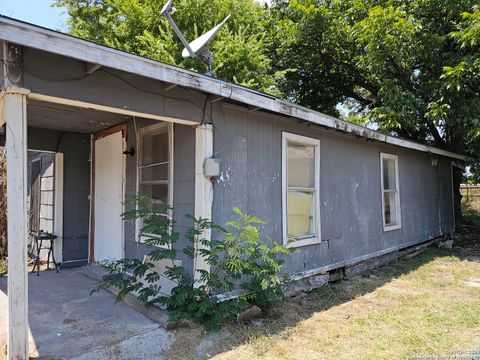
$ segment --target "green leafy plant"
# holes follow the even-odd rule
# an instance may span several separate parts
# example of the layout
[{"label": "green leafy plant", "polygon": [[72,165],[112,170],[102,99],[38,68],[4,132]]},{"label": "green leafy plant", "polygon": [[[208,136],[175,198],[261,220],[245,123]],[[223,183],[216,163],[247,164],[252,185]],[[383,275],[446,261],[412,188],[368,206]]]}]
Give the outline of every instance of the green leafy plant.
[{"label": "green leafy plant", "polygon": [[[171,209],[164,206],[153,206],[145,195],[140,195],[126,204],[134,208],[123,214],[123,219],[131,221],[142,219],[143,223],[141,235],[146,245],[152,246],[146,261],[135,259],[124,259],[104,262],[109,276],[98,282],[94,292],[114,286],[119,289],[117,301],[121,300],[129,293],[135,293],[141,301],[148,305],[159,303],[167,307],[171,312],[170,320],[175,321],[188,318],[205,325],[209,329],[217,329],[223,321],[231,321],[243,310],[252,305],[265,309],[275,304],[283,298],[283,286],[289,277],[280,274],[283,263],[282,254],[289,254],[292,250],[267,238],[267,242],[263,242],[259,226],[266,224],[261,219],[244,214],[239,208],[233,209],[237,219],[229,222],[223,227],[214,223],[208,219],[189,217],[194,225],[185,233],[191,245],[182,250],[195,264],[202,257],[210,269],[196,269],[198,276],[191,277],[186,275],[183,267],[176,262],[177,252],[175,245],[179,239],[179,233],[173,231],[173,223],[167,215]],[[158,281],[162,275],[177,283],[170,295],[163,294]],[[154,262],[159,260],[171,261],[164,274],[159,274],[154,268]],[[225,301],[221,301],[219,294],[232,292],[235,288],[236,295]],[[207,240],[204,234],[208,231],[213,231],[213,240]]]},{"label": "green leafy plant", "polygon": [[179,239],[179,233],[173,231],[173,223],[168,215],[171,210],[169,206],[152,204],[148,197],[144,195],[140,195],[126,202],[126,207],[131,209],[122,214],[123,220],[132,221],[142,218],[143,224],[140,235],[144,244],[150,247],[148,261],[143,261],[136,259],[105,260],[103,264],[109,276],[98,282],[96,287],[91,293],[114,286],[120,290],[116,297],[116,302],[120,301],[130,292],[136,293],[140,301],[148,305],[165,301],[158,283],[161,274],[154,270],[154,261],[165,259],[171,261],[171,266],[167,266],[165,274],[169,279],[180,282],[182,279],[183,267],[176,265],[175,259],[177,254],[174,245]]}]

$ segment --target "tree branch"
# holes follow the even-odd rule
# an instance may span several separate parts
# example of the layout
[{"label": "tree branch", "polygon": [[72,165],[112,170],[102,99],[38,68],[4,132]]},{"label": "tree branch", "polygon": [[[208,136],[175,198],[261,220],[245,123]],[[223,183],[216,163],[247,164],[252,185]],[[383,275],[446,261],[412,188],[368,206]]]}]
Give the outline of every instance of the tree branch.
[{"label": "tree branch", "polygon": [[358,94],[348,87],[346,86],[342,86],[341,88],[344,95],[351,98],[356,100],[361,103],[365,106],[372,106],[375,102],[375,100],[371,99],[369,99],[359,94]]}]

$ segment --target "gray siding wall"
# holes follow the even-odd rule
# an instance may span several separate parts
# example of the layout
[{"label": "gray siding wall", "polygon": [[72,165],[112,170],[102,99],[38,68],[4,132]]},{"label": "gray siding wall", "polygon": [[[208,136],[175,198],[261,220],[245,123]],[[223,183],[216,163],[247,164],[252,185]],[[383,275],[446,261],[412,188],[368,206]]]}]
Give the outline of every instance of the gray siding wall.
[{"label": "gray siding wall", "polygon": [[28,128],[28,145],[29,149],[44,151],[55,151],[64,153],[64,178],[63,233],[63,261],[82,261],[88,259],[89,214],[90,208],[89,196],[90,192],[90,164],[89,160],[90,148],[90,136],[83,134],[65,133],[49,130],[33,128]]},{"label": "gray siding wall", "polygon": [[[320,139],[320,174],[321,234],[322,244],[300,247],[300,251],[287,257],[284,268],[286,272],[295,273],[313,269],[326,265],[359,257],[397,246],[421,242],[453,229],[452,198],[449,159],[442,159],[437,170],[431,165],[430,155],[343,135],[337,132],[324,130],[314,126],[309,127],[297,121],[224,107],[222,111],[215,111],[213,120],[215,125],[214,142],[215,156],[221,159],[221,176],[214,186],[213,221],[223,224],[232,218],[232,207],[237,206],[246,212],[266,220],[268,224],[264,226],[264,233],[281,242],[282,237],[282,131]],[[380,164],[380,152],[398,155],[402,228],[384,233],[382,219]]]},{"label": "gray siding wall", "polygon": [[[39,208],[40,206],[39,219],[39,229],[48,232],[53,232],[54,226],[54,157],[53,153],[43,152],[45,153],[29,151],[27,163],[28,168],[27,172],[28,180],[28,184],[32,185],[32,162],[36,161],[40,161],[40,201]],[[31,188],[29,186],[27,200],[29,204],[28,207],[30,210],[30,200],[31,202],[30,193]]]},{"label": "gray siding wall", "polygon": [[[175,124],[173,129],[174,137],[174,149],[173,218],[175,223],[174,230],[180,233],[180,240],[177,245],[178,257],[182,261],[187,273],[192,274],[193,263],[190,259],[183,255],[182,249],[186,247],[188,243],[184,236],[186,229],[192,226],[192,222],[184,216],[187,214],[194,215],[194,179],[195,139],[195,129],[190,126]],[[148,247],[136,240],[135,235],[135,224],[131,222],[125,222],[125,257],[142,259],[149,251]],[[135,196],[137,192],[137,156],[127,156],[126,173],[126,200]],[[137,148],[134,123],[131,120],[128,124],[127,148],[133,147]],[[154,124],[157,122],[137,118],[136,123],[137,129]]]},{"label": "gray siding wall", "polygon": [[[90,203],[89,199],[90,189],[90,135],[84,134],[63,133],[46,129],[28,128],[28,148],[42,151],[58,151],[64,153],[64,224],[63,261],[88,260],[89,219]],[[195,131],[193,127],[175,124],[174,129],[174,211],[175,231],[180,232],[181,238],[178,244],[179,253],[188,274],[192,274],[192,261],[183,255],[180,251],[189,244],[184,236],[185,232],[193,223],[183,215],[194,214],[194,168],[195,146]],[[136,241],[135,236],[135,223],[125,222],[125,257],[135,257],[141,259],[149,252],[146,246]],[[126,165],[126,200],[134,197],[136,193],[136,157],[127,156]],[[127,148],[136,147],[135,129],[133,121],[128,121]],[[137,128],[148,126],[156,122],[137,118]]]},{"label": "gray siding wall", "polygon": [[161,82],[133,75],[102,67],[97,71],[90,75],[85,74],[86,64],[84,62],[34,49],[24,47],[23,58],[23,86],[35,92],[47,95],[78,100],[128,110],[132,110],[174,118],[200,122],[206,95],[178,87],[170,90],[165,90],[165,85]]},{"label": "gray siding wall", "polygon": [[[214,185],[213,221],[223,224],[232,218],[232,208],[236,206],[267,221],[264,233],[280,241],[282,235],[281,140],[283,131],[321,139],[320,171],[321,223],[322,244],[300,248],[299,252],[288,257],[285,268],[289,272],[298,272],[365,255],[396,246],[423,241],[453,227],[449,159],[442,159],[437,171],[431,166],[429,155],[422,153],[346,136],[332,130],[327,131],[314,126],[309,127],[292,119],[235,109],[217,102],[211,106],[213,112],[215,156],[222,160],[222,175]],[[160,82],[104,68],[91,75],[85,75],[85,63],[33,49],[24,49],[24,86],[35,92],[110,106],[201,122],[205,108],[209,119],[210,106],[205,106],[206,95],[179,87],[169,90]],[[71,229],[71,245],[64,255],[77,258],[86,254],[87,239],[80,241],[80,237],[88,235],[88,223],[89,143],[77,143],[82,136],[70,134],[61,139],[65,154],[65,205],[72,204],[70,209],[65,208],[64,229]],[[183,231],[191,224],[183,218],[185,213],[194,214],[194,128],[175,124],[174,177],[174,218],[177,230]],[[402,229],[383,233],[382,218],[379,155],[381,151],[398,155],[399,165]],[[142,258],[148,249],[135,241],[134,224],[125,224],[126,256]],[[127,157],[126,199],[136,194],[136,157]],[[56,146],[56,132],[49,132],[34,137],[42,144],[52,142],[51,148]],[[129,122],[128,147],[135,146],[135,133],[133,123]],[[191,273],[191,262],[187,261],[185,267]],[[184,240],[177,248],[187,245]]]}]

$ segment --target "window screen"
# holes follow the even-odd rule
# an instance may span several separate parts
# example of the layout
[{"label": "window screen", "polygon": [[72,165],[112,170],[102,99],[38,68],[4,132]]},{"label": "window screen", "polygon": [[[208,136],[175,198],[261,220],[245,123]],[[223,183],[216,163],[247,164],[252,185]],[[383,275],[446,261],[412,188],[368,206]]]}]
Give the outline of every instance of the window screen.
[{"label": "window screen", "polygon": [[160,128],[142,132],[140,140],[141,144],[139,167],[139,192],[149,197],[153,204],[169,204],[170,170],[170,144],[169,127],[163,126]]},{"label": "window screen", "polygon": [[319,140],[292,134],[284,133],[283,138],[284,200],[284,239],[297,240],[291,246],[301,246],[320,241],[319,224]]},{"label": "window screen", "polygon": [[400,212],[399,199],[397,165],[398,158],[395,155],[381,154],[382,173],[383,201],[383,210],[384,224],[385,228],[392,227],[399,227],[400,223]]}]

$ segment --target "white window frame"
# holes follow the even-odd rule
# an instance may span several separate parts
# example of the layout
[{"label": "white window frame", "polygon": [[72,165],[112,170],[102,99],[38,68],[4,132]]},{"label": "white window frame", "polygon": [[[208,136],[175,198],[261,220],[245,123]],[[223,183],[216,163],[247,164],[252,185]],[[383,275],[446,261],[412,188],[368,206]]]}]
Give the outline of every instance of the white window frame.
[{"label": "white window frame", "polygon": [[[398,160],[398,156],[396,155],[380,152],[380,166],[381,188],[382,214],[383,224],[383,228],[384,232],[389,231],[396,230],[401,228],[401,217],[400,194],[400,184],[399,179]],[[385,208],[384,191],[385,193],[384,184],[383,159],[394,160],[395,164],[395,176],[396,188],[395,195],[396,212],[398,215],[398,219],[397,223],[393,224],[386,224],[385,213]]]},{"label": "white window frame", "polygon": [[[283,238],[283,243],[288,247],[300,247],[321,243],[320,202],[320,140],[291,133],[282,132],[282,216]],[[287,204],[288,198],[288,145],[289,141],[290,142],[306,145],[311,145],[315,146],[315,153],[314,184],[315,188],[314,205],[314,213],[315,235],[310,237],[304,237],[299,239],[299,240],[288,243],[288,213],[287,215],[288,208]]]},{"label": "white window frame", "polygon": [[[172,207],[173,205],[173,188],[174,180],[173,182],[174,170],[174,146],[173,123],[163,122],[158,122],[160,123],[143,127],[138,130],[136,141],[137,154],[136,161],[136,193],[138,194],[140,190],[141,163],[142,155],[142,136],[145,134],[167,128],[169,143],[169,159],[168,188],[168,205]],[[142,219],[137,219],[135,229],[135,238],[137,242],[143,243],[147,236],[141,236],[140,230],[143,225],[142,223]],[[169,218],[173,220],[173,210],[170,210],[168,214]]]}]

